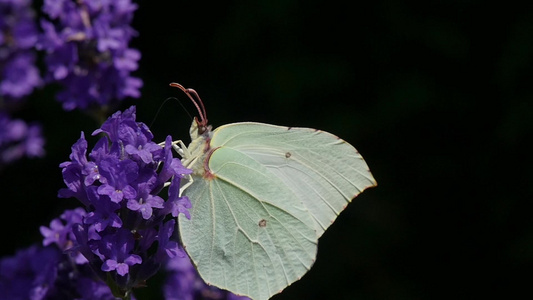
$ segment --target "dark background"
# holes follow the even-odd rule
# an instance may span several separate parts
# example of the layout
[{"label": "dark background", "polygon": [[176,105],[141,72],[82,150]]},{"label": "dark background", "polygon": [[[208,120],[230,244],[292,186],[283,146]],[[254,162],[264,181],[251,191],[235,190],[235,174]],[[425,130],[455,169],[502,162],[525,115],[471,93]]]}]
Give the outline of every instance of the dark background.
[{"label": "dark background", "polygon": [[[371,1],[350,3],[346,1],[285,1],[140,1],[133,26],[140,32],[132,45],[143,52],[137,76],[145,80],[141,99],[125,102],[121,108],[137,104],[138,120],[150,124],[165,99],[178,96],[194,115],[194,108],[178,90],[168,87],[168,82],[177,82],[197,90],[206,104],[210,123],[215,127],[236,121],[257,121],[280,125],[313,127],[334,133],[355,146],[365,158],[378,183],[378,187],[366,191],[354,200],[320,240],[318,260],[310,272],[273,299],[416,299],[508,297],[524,292],[531,295],[533,247],[531,148],[525,144],[533,135],[532,69],[533,59],[533,11],[506,2],[491,6],[485,1]],[[40,240],[38,225],[46,225],[64,209],[79,205],[72,199],[56,199],[57,190],[63,186],[58,164],[68,159],[70,148],[82,130],[89,134],[99,125],[82,112],[65,113],[53,99],[54,88],[48,87],[32,96],[26,117],[41,120],[45,127],[48,157],[41,160],[24,160],[5,169],[0,175],[2,207],[2,256]],[[170,134],[176,139],[188,140],[189,116],[174,100],[164,105],[151,127],[158,141]]]}]

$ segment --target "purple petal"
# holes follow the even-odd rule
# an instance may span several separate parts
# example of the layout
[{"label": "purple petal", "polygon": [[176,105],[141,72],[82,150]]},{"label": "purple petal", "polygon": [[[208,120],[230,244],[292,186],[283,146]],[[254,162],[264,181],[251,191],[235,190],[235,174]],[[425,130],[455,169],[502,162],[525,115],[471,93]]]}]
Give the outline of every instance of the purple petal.
[{"label": "purple petal", "polygon": [[124,263],[118,263],[116,267],[116,270],[119,275],[124,276],[129,273],[129,268],[128,264]]},{"label": "purple petal", "polygon": [[132,254],[124,260],[124,264],[125,263],[130,266],[137,264],[141,264],[142,262],[142,258],[140,256],[133,254]]},{"label": "purple petal", "polygon": [[137,200],[129,200],[127,203],[127,208],[128,208],[133,211],[136,211],[140,209],[141,205]]},{"label": "purple petal", "polygon": [[153,212],[152,207],[146,204],[142,204],[144,205],[141,205],[140,211],[142,215],[143,219],[147,220],[148,219],[151,217]]},{"label": "purple petal", "polygon": [[146,201],[147,204],[154,208],[163,208],[164,206],[164,201],[161,197],[157,196],[150,195]]},{"label": "purple petal", "polygon": [[109,259],[105,261],[101,268],[103,272],[104,271],[107,272],[115,270],[118,267],[119,263],[117,263],[117,261],[110,259]]},{"label": "purple petal", "polygon": [[102,195],[106,195],[110,197],[111,201],[118,203],[122,200],[124,195],[123,195],[122,191],[117,190],[112,186],[108,184],[106,184],[98,187],[98,194]]},{"label": "purple petal", "polygon": [[129,186],[124,187],[122,191],[125,198],[128,199],[133,199],[137,197],[137,191],[132,187],[128,185]]}]

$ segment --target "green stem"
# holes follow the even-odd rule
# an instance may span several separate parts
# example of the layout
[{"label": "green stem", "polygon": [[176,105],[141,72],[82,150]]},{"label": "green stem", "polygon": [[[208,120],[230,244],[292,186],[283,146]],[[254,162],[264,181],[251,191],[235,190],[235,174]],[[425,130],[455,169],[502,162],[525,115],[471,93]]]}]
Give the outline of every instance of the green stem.
[{"label": "green stem", "polygon": [[121,298],[124,300],[131,300],[131,291],[130,293],[129,291],[125,293],[124,297]]}]

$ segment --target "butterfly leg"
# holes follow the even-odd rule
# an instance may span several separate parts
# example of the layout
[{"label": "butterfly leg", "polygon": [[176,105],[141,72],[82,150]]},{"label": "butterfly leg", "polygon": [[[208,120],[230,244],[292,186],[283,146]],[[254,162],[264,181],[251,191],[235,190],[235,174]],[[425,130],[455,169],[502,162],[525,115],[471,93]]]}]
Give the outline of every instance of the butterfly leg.
[{"label": "butterfly leg", "polygon": [[[186,188],[193,184],[194,180],[191,174],[187,174],[187,178],[186,176],[187,182],[180,187],[180,196]],[[198,161],[199,157],[194,157],[193,159],[189,161],[185,160],[184,166],[189,167],[193,165]]]},{"label": "butterfly leg", "polygon": [[[176,140],[178,141],[173,141],[171,145],[174,150],[183,158],[188,154],[190,154],[187,148],[184,143],[180,140]],[[164,143],[160,143],[159,145],[164,147]]]},{"label": "butterfly leg", "polygon": [[[189,151],[187,147],[183,142],[182,140],[172,141],[172,147],[182,158],[182,162],[185,167],[189,167],[187,166],[191,164],[190,163],[192,156],[191,152]],[[164,143],[160,143],[159,145],[164,147]],[[191,160],[194,161],[194,159]]]},{"label": "butterfly leg", "polygon": [[[198,157],[193,157],[193,156],[190,152],[187,147],[183,142],[182,140],[172,141],[172,147],[182,158],[182,164],[186,167],[188,168],[195,164],[198,159]],[[190,186],[194,182],[193,178],[189,173],[186,177],[187,182],[182,186],[180,188],[180,196],[186,188]]]},{"label": "butterfly leg", "polygon": [[187,174],[186,178],[187,182],[180,187],[179,196],[181,197],[183,193],[194,181],[193,176],[192,178],[191,174]]},{"label": "butterfly leg", "polygon": [[[190,156],[190,153],[185,145],[181,140],[176,140],[178,141],[173,141],[171,145],[174,150],[183,158],[187,156]],[[162,142],[157,145],[164,147],[165,146],[165,142]]]}]

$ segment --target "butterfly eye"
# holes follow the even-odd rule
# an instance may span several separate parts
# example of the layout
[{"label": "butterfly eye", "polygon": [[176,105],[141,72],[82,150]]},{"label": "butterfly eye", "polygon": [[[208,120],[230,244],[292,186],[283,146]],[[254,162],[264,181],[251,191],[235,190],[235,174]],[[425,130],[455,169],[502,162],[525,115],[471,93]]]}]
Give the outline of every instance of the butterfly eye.
[{"label": "butterfly eye", "polygon": [[207,127],[203,125],[200,125],[198,128],[198,135],[201,135],[205,133],[207,129]]}]

